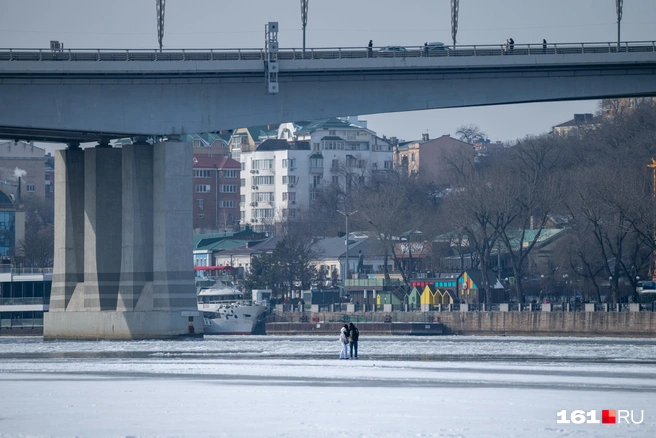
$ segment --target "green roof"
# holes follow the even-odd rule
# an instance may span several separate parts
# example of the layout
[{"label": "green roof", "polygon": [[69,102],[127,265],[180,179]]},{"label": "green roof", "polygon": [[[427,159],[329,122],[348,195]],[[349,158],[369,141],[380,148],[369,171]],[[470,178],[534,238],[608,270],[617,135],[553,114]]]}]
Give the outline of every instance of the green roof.
[{"label": "green roof", "polygon": [[363,129],[343,120],[336,118],[330,118],[326,119],[321,119],[310,122],[298,131],[298,133],[308,132],[312,132],[316,131],[320,129],[342,129],[346,128]]}]

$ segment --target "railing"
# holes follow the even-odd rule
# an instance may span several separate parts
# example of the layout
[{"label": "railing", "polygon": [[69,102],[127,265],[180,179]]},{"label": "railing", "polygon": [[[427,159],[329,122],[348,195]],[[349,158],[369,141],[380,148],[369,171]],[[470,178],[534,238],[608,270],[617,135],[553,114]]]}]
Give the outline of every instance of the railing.
[{"label": "railing", "polygon": [[4,265],[0,264],[0,274],[4,274],[11,273],[15,275],[30,274],[52,274],[53,268],[28,267],[16,267],[8,264]]},{"label": "railing", "polygon": [[372,279],[349,279],[345,280],[345,287],[372,287],[379,286],[377,287],[394,286],[403,286],[405,283],[400,279],[391,279],[387,280],[382,278],[376,278]]},{"label": "railing", "polygon": [[[546,304],[536,303],[514,303],[494,303],[487,305],[480,303],[474,303],[466,304],[467,308],[465,309],[465,304],[456,303],[449,305],[431,305],[428,311],[422,311],[421,306],[405,305],[392,305],[391,312],[402,314],[426,314],[446,312],[458,312],[462,311],[473,312],[539,312],[546,311]],[[347,303],[337,303],[332,305],[320,305],[318,313],[344,313],[351,314],[386,313],[384,305],[371,305],[363,304],[355,305],[355,312],[349,312]],[[614,304],[598,303],[592,304],[595,312],[637,312],[635,305],[639,306],[639,311],[656,312],[656,302],[644,304],[635,304],[624,303]],[[585,303],[552,303],[550,313],[565,312],[586,312]],[[303,313],[299,311],[298,307],[280,305],[276,307],[275,314],[286,315],[293,313],[300,315],[305,314],[316,314],[308,311],[311,306],[307,303]]]},{"label": "railing", "polygon": [[15,298],[0,298],[0,306],[15,305],[44,305],[44,297],[17,297]]},{"label": "railing", "polygon": [[[278,60],[350,59],[463,57],[589,54],[610,53],[656,52],[656,41],[628,41],[622,43],[618,49],[617,42],[605,42],[514,44],[512,50],[504,44],[484,45],[462,45],[452,48],[445,46],[436,51],[434,47],[416,46],[407,46],[399,50],[389,50],[379,47],[369,50],[363,47],[337,48],[333,47],[306,49],[295,48],[279,49]],[[110,49],[67,49],[60,51],[52,51],[48,49],[0,49],[0,61],[194,61],[265,61],[265,52],[257,47],[245,49],[184,49],[180,50]]]},{"label": "railing", "polygon": [[43,318],[15,318],[13,319],[0,319],[0,328],[8,329],[9,328],[43,328]]}]

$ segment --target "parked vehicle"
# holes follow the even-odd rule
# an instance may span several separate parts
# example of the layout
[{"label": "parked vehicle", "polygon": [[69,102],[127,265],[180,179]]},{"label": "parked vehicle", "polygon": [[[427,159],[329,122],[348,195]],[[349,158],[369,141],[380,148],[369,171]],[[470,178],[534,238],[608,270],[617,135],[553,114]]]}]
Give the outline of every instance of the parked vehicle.
[{"label": "parked vehicle", "polygon": [[397,46],[387,46],[380,49],[379,48],[379,52],[388,52],[386,53],[393,52],[407,52],[407,50],[405,47]]}]

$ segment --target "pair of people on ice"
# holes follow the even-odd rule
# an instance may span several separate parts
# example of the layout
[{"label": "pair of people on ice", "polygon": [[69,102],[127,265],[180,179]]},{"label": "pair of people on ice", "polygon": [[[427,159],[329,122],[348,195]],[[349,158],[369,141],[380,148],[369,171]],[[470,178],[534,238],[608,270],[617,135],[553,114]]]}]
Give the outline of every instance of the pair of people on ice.
[{"label": "pair of people on ice", "polygon": [[350,358],[353,359],[353,358],[357,359],[358,355],[358,346],[359,332],[352,322],[348,325],[345,324],[340,331],[340,345],[341,343],[340,359],[349,359],[349,353],[348,348],[350,345]]}]

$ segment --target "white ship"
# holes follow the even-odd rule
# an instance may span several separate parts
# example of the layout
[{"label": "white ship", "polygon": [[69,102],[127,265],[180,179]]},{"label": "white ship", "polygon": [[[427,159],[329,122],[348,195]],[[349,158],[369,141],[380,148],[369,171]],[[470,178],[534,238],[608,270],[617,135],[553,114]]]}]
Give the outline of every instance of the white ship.
[{"label": "white ship", "polygon": [[232,335],[251,334],[259,321],[265,314],[268,308],[266,302],[253,302],[244,300],[241,291],[223,284],[220,280],[210,287],[200,289],[198,293],[198,310],[203,312],[204,320],[204,334],[209,335],[215,334]]}]

